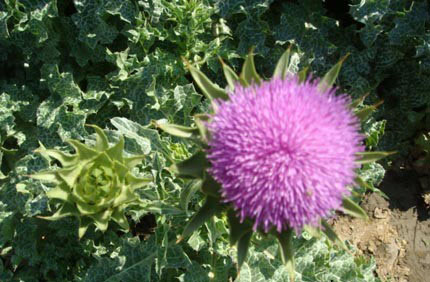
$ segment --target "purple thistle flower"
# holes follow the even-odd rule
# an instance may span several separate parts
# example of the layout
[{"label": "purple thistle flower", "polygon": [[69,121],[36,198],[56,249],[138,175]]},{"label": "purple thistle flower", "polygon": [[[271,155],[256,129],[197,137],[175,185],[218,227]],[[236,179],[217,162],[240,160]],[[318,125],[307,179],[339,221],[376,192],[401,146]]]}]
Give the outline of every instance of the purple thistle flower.
[{"label": "purple thistle flower", "polygon": [[208,157],[212,165],[209,172],[222,187],[221,191],[224,202],[232,203],[241,220],[248,218],[254,219],[254,230],[262,227],[266,233],[273,226],[280,232],[291,226],[299,233],[305,224],[317,226],[320,218],[330,215],[331,211],[341,206],[343,197],[350,195],[346,186],[354,183],[356,164],[356,153],[364,150],[359,122],[348,106],[350,99],[344,95],[336,96],[334,88],[322,94],[317,88],[317,82],[311,80],[300,84],[297,78],[291,77],[284,80],[276,79],[246,88],[238,85],[230,96],[230,101],[217,101],[217,110],[208,126],[212,136],[209,144]]}]

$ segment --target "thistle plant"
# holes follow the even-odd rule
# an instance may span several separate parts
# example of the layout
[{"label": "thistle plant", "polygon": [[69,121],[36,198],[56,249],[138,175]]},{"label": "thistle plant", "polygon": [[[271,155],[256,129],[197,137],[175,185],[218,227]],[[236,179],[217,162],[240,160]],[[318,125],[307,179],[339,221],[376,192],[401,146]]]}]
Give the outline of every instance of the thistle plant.
[{"label": "thistle plant", "polygon": [[279,60],[272,78],[266,82],[256,72],[252,52],[247,56],[240,75],[235,74],[232,69],[221,60],[222,66],[228,85],[225,90],[213,83],[200,71],[185,61],[195,81],[212,105],[212,112],[195,116],[195,127],[154,122],[156,126],[173,135],[194,140],[202,149],[190,158],[171,167],[180,177],[200,178],[201,190],[206,196],[203,206],[191,219],[183,231],[182,238],[191,234],[208,219],[217,214],[225,213],[229,221],[230,244],[237,245],[239,269],[244,261],[253,233],[271,234],[278,239],[282,258],[294,280],[294,251],[292,245],[293,235],[305,230],[318,237],[323,232],[331,241],[346,248],[325,219],[338,210],[357,217],[367,218],[366,213],[349,197],[353,186],[366,183],[355,174],[361,164],[373,162],[389,154],[385,152],[365,152],[363,136],[360,132],[360,120],[365,120],[378,105],[362,106],[365,96],[352,102],[347,95],[336,95],[336,89],[332,88],[345,57],[341,60],[319,81],[306,78],[306,69],[294,75],[288,73],[289,60],[291,52],[289,48]]},{"label": "thistle plant", "polygon": [[135,177],[130,170],[140,163],[145,156],[136,156],[127,158],[123,156],[124,140],[121,135],[118,143],[110,148],[107,137],[101,128],[91,124],[96,133],[96,141],[93,147],[84,144],[76,140],[67,141],[75,149],[75,154],[70,154],[54,149],[47,149],[42,145],[36,151],[48,159],[54,158],[61,164],[61,168],[55,170],[43,171],[30,176],[36,179],[53,183],[57,186],[47,192],[47,198],[58,200],[62,202],[61,207],[51,216],[40,217],[47,220],[58,220],[67,216],[76,216],[79,221],[79,239],[84,235],[89,225],[93,223],[102,232],[107,230],[109,221],[113,220],[125,231],[129,231],[129,225],[124,213],[126,208],[132,205],[139,205],[140,198],[135,194],[135,190],[149,183],[150,179]]}]

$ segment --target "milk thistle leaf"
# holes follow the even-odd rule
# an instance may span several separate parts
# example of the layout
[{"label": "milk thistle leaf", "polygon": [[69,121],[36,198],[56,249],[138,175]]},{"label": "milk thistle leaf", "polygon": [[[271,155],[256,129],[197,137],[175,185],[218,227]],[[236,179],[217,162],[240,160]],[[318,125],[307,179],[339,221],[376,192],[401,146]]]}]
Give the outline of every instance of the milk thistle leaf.
[{"label": "milk thistle leaf", "polygon": [[207,122],[209,122],[210,118],[208,115],[204,114],[198,114],[194,116],[194,117],[196,125],[199,130],[201,140],[207,144],[207,143],[210,138],[210,133],[207,128],[206,125]]},{"label": "milk thistle leaf", "polygon": [[58,186],[50,190],[46,193],[48,197],[48,198],[57,199],[69,202],[72,201],[70,191],[66,185],[66,187]]},{"label": "milk thistle leaf", "polygon": [[294,252],[293,243],[292,244],[294,232],[291,228],[284,231],[276,234],[277,237],[279,242],[281,254],[281,257],[283,262],[286,266],[288,270],[290,278],[290,282],[295,280]]},{"label": "milk thistle leaf", "polygon": [[202,192],[208,195],[216,198],[220,198],[220,195],[221,187],[219,183],[215,181],[211,175],[206,175],[203,183],[201,188]]},{"label": "milk thistle leaf", "polygon": [[238,239],[237,248],[237,259],[239,271],[245,261],[248,251],[251,238],[253,234],[253,231],[251,230],[247,232],[242,236]]},{"label": "milk thistle leaf", "polygon": [[218,98],[220,99],[227,100],[228,98],[226,91],[221,88],[217,85],[210,81],[208,77],[199,70],[192,66],[188,61],[184,60],[185,63],[193,78],[206,97],[211,101]]},{"label": "milk thistle leaf", "polygon": [[324,93],[331,89],[336,79],[337,78],[343,63],[347,58],[350,54],[347,54],[335,65],[325,74],[323,78],[318,85],[318,89],[323,93]]},{"label": "milk thistle leaf", "polygon": [[381,103],[382,105],[382,101],[372,105],[366,106],[363,108],[355,112],[356,116],[362,121],[365,121],[377,108]]},{"label": "milk thistle leaf", "polygon": [[202,177],[205,170],[208,166],[209,163],[208,163],[205,152],[200,151],[188,159],[176,164],[172,165],[170,168],[171,171],[178,174],[180,176],[192,177],[196,178],[200,178]]},{"label": "milk thistle leaf", "polygon": [[357,153],[357,155],[359,158],[356,162],[356,163],[361,164],[371,163],[386,157],[396,153],[397,152],[383,152],[375,151],[373,152],[363,152]]},{"label": "milk thistle leaf", "polygon": [[357,204],[349,198],[345,198],[343,199],[343,203],[342,205],[343,209],[342,209],[345,213],[355,217],[365,219],[363,220],[368,220],[368,217],[365,211]]},{"label": "milk thistle leaf", "polygon": [[230,91],[234,91],[235,85],[236,83],[240,81],[240,79],[234,71],[220,58],[219,59],[220,61],[223,69],[224,75],[227,81]]},{"label": "milk thistle leaf", "polygon": [[191,219],[185,227],[181,237],[184,238],[190,235],[208,220],[218,212],[220,211],[222,207],[219,202],[218,199],[211,197],[207,197],[204,204],[203,205],[200,209]]},{"label": "milk thistle leaf", "polygon": [[199,132],[198,128],[193,128],[185,126],[173,124],[164,123],[160,123],[156,121],[151,122],[155,125],[155,127],[159,128],[169,134],[177,137],[184,138],[190,138],[195,137],[198,133]]},{"label": "milk thistle leaf", "polygon": [[363,103],[365,99],[370,93],[366,93],[366,94],[361,96],[361,97],[358,98],[353,101],[352,102],[349,106],[351,109],[354,109],[361,105],[363,104],[361,103]]},{"label": "milk thistle leaf", "polygon": [[310,68],[306,67],[304,68],[300,71],[299,71],[297,75],[298,77],[299,82],[304,82],[307,78],[307,74],[309,69]]},{"label": "milk thistle leaf", "polygon": [[229,236],[230,244],[232,245],[236,244],[241,237],[246,233],[252,231],[252,224],[248,220],[243,222],[240,222],[240,220],[232,209],[229,209],[227,213],[228,220],[230,228],[230,232]]},{"label": "milk thistle leaf", "polygon": [[286,51],[283,54],[277,63],[274,73],[272,77],[274,78],[278,78],[285,79],[288,73],[288,70],[290,58],[291,49],[292,45],[290,45]]},{"label": "milk thistle leaf", "polygon": [[192,196],[199,190],[201,189],[203,181],[202,179],[197,179],[188,184],[184,189],[182,189],[180,196],[180,205],[183,210],[185,210],[185,212],[188,212],[188,205]]},{"label": "milk thistle leaf", "polygon": [[339,247],[345,250],[346,251],[348,251],[348,249],[343,241],[339,238],[335,232],[327,222],[328,221],[322,220],[321,221],[322,228],[321,230],[327,237],[328,239]]},{"label": "milk thistle leaf", "polygon": [[246,84],[245,86],[248,86],[254,83],[259,84],[261,83],[261,79],[257,72],[256,71],[255,67],[253,49],[251,49],[245,60],[240,77]]}]

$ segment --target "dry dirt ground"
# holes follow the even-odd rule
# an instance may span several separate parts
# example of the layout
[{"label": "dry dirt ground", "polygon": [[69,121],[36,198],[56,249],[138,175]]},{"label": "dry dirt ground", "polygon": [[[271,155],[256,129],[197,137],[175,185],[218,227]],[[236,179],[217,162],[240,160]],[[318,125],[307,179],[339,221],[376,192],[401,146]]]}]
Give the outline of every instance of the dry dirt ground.
[{"label": "dry dirt ground", "polygon": [[399,170],[387,172],[383,182],[379,188],[388,195],[389,201],[375,193],[367,195],[361,206],[369,213],[370,221],[365,221],[344,216],[336,218],[333,223],[335,229],[342,240],[347,240],[358,248],[361,253],[374,256],[377,264],[377,274],[382,281],[421,282],[430,281],[430,212],[423,196],[426,192],[419,175],[414,171]]}]

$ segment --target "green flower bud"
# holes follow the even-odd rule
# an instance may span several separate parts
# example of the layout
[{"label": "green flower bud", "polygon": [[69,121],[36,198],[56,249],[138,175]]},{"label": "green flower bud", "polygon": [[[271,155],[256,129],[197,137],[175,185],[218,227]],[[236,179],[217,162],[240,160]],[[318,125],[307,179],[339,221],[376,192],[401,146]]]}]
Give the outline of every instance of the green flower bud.
[{"label": "green flower bud", "polygon": [[109,148],[108,140],[103,130],[96,126],[92,125],[96,132],[96,143],[94,147],[87,146],[76,140],[67,141],[75,150],[75,154],[68,154],[58,150],[44,148],[42,144],[36,151],[46,157],[58,160],[61,164],[62,168],[52,171],[42,171],[31,176],[33,178],[54,183],[56,187],[47,192],[48,198],[64,201],[58,211],[51,216],[40,217],[49,220],[57,220],[67,216],[76,216],[79,220],[79,239],[84,235],[88,227],[92,222],[101,232],[105,232],[111,219],[117,223],[124,231],[129,231],[129,226],[124,213],[127,206],[140,204],[140,199],[135,193],[135,189],[142,187],[152,180],[148,178],[137,178],[131,173],[131,169],[141,162],[145,156],[136,156],[128,158],[123,157],[124,141],[122,136],[117,144]]}]

